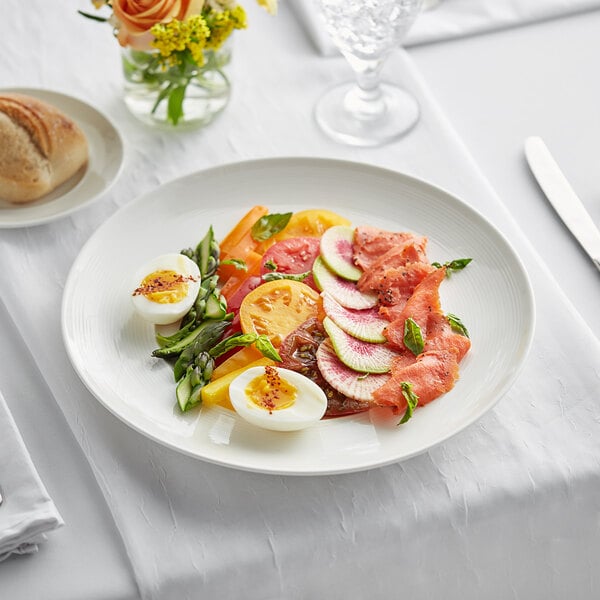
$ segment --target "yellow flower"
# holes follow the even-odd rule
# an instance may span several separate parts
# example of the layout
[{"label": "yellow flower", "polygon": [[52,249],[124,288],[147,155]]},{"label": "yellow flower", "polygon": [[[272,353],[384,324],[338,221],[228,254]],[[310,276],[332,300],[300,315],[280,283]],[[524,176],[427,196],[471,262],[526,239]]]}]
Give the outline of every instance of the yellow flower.
[{"label": "yellow flower", "polygon": [[164,59],[168,59],[169,64],[177,64],[179,58],[174,53],[189,50],[195,62],[201,66],[204,62],[203,49],[206,45],[207,39],[211,33],[204,18],[200,15],[194,15],[183,21],[174,19],[166,23],[155,24],[150,30],[155,39],[150,44],[158,50]]},{"label": "yellow flower", "polygon": [[278,2],[278,0],[257,0],[258,4],[263,7],[272,15],[273,15],[277,14]]},{"label": "yellow flower", "polygon": [[230,10],[224,10],[220,12],[211,11],[205,15],[210,34],[206,42],[206,47],[210,49],[218,49],[230,35],[234,29],[243,29],[247,27],[246,14],[242,7],[239,5]]}]

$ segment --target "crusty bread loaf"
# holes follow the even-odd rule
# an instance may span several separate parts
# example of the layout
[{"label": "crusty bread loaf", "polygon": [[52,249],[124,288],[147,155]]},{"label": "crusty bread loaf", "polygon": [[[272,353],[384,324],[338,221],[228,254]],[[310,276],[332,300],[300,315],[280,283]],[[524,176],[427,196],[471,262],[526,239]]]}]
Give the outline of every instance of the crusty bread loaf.
[{"label": "crusty bread loaf", "polygon": [[84,134],[74,121],[50,104],[29,96],[21,94],[0,92],[0,198],[16,203],[25,203],[38,199],[51,191],[75,174],[88,161],[88,145]]}]

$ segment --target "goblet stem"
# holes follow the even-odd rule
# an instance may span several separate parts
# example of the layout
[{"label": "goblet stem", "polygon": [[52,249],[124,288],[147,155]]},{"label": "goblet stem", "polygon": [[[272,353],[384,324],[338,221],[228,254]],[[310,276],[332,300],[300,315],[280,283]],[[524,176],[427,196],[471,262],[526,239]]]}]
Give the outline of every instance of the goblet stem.
[{"label": "goblet stem", "polygon": [[383,92],[381,87],[380,76],[381,68],[383,63],[381,59],[364,60],[351,55],[346,55],[346,58],[356,74],[356,85],[351,88],[344,100],[345,108],[359,119],[367,120],[380,118],[386,112],[386,106]]}]

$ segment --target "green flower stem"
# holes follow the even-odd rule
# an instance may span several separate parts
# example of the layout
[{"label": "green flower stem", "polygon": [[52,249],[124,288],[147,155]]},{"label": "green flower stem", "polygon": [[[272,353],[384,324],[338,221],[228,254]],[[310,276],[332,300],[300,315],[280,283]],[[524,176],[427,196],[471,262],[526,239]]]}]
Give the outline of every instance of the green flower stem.
[{"label": "green flower stem", "polygon": [[169,96],[173,85],[172,83],[168,83],[166,87],[162,89],[158,95],[155,103],[152,108],[151,113],[154,114],[162,101]]},{"label": "green flower stem", "polygon": [[187,51],[178,54],[176,62],[171,66],[156,52],[145,52],[133,50],[123,55],[123,68],[125,79],[133,87],[144,86],[148,93],[154,95],[150,112],[153,116],[166,101],[165,117],[170,124],[175,125],[185,120],[184,112],[186,93],[192,81],[195,88],[202,88],[210,95],[219,94],[220,88],[229,89],[229,81],[222,68],[228,64],[230,56],[228,49],[223,52],[209,50],[204,51],[204,65],[198,66]]}]

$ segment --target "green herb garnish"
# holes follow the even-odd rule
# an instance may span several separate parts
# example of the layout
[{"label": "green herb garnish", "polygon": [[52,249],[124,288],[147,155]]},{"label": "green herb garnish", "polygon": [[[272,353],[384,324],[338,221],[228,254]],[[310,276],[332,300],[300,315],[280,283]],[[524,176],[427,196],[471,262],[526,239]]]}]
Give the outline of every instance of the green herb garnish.
[{"label": "green herb garnish", "polygon": [[254,343],[257,339],[257,335],[252,333],[248,334],[238,333],[240,334],[235,334],[224,339],[210,349],[209,354],[214,358],[216,358],[236,347],[244,346],[248,346]]},{"label": "green herb garnish", "polygon": [[420,326],[410,317],[405,320],[404,327],[404,335],[403,340],[406,347],[416,356],[422,353],[424,348],[424,340]]},{"label": "green herb garnish", "polygon": [[272,344],[269,338],[265,335],[259,335],[256,340],[255,344],[257,349],[266,357],[277,362],[282,362],[282,359],[277,351]]},{"label": "green herb garnish", "polygon": [[226,338],[208,350],[211,357],[216,358],[237,347],[246,347],[255,343],[258,350],[266,357],[281,363],[283,361],[267,336],[263,335],[258,335],[254,333],[246,333],[248,334],[239,333]]},{"label": "green herb garnish", "polygon": [[229,264],[235,266],[236,270],[248,271],[248,267],[247,264],[244,260],[240,259],[233,258],[231,259],[223,260],[222,259],[221,264]]},{"label": "green herb garnish", "polygon": [[269,259],[265,262],[264,267],[267,269],[271,271],[275,271],[278,269],[278,265],[272,260],[274,259]]},{"label": "green herb garnish", "polygon": [[256,221],[251,230],[251,237],[256,241],[264,241],[283,230],[287,225],[293,213],[289,212],[290,213],[277,213],[265,215]]},{"label": "green herb garnish", "polygon": [[469,334],[467,329],[458,316],[448,313],[446,317],[450,325],[452,330],[468,338]]},{"label": "green herb garnish", "polygon": [[291,274],[278,272],[274,272],[266,273],[262,275],[262,279],[266,282],[271,281],[288,279],[289,280],[299,281],[300,282],[307,278],[311,274],[311,270],[303,273],[297,274]]},{"label": "green herb garnish", "polygon": [[435,262],[431,263],[433,267],[439,268],[446,267],[448,275],[452,271],[456,271],[464,269],[473,259],[471,258],[463,258],[459,259],[455,259],[444,263]]},{"label": "green herb garnish", "polygon": [[399,422],[398,425],[406,423],[413,415],[414,410],[417,406],[419,398],[413,391],[413,387],[411,383],[407,382],[401,382],[401,387],[402,393],[407,403],[407,408],[402,418]]}]

